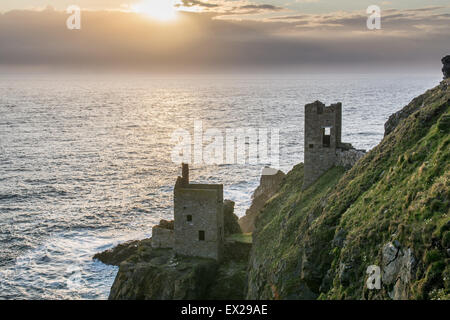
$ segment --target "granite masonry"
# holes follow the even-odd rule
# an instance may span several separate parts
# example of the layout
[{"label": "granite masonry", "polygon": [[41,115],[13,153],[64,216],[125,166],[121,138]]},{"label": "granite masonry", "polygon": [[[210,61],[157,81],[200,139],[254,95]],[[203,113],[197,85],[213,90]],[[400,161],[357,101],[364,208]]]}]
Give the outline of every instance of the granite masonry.
[{"label": "granite masonry", "polygon": [[155,248],[174,248],[174,239],[175,241],[174,232],[174,226],[173,221],[168,222],[164,220],[161,220],[160,224],[152,228],[152,246]]},{"label": "granite masonry", "polygon": [[161,225],[153,227],[152,232],[152,246],[155,248],[173,248],[176,253],[180,255],[209,258],[220,260],[222,256],[224,243],[223,185],[219,184],[191,184],[189,180],[189,168],[187,164],[182,164],[182,177],[178,177],[174,190],[174,226],[173,230]]},{"label": "granite masonry", "polygon": [[305,139],[304,154],[305,162],[303,188],[306,189],[323,174],[332,167],[338,165],[349,169],[365,154],[365,150],[358,150],[353,148],[351,144],[341,142],[342,114],[342,104],[338,103],[326,106],[320,101],[305,105]]},{"label": "granite masonry", "polygon": [[[152,229],[152,248],[171,248],[179,255],[209,258],[221,260],[223,255],[225,238],[223,184],[191,184],[189,180],[189,164],[182,164],[182,176],[178,177],[174,189],[174,222],[163,221]],[[305,189],[318,179],[321,175],[334,166],[341,166],[349,170],[365,154],[365,150],[356,150],[350,143],[341,143],[342,104],[338,103],[327,107],[322,103],[318,101],[305,105],[305,155],[303,188]],[[269,190],[277,190],[285,175],[280,171],[269,168],[264,168],[261,180],[263,186],[255,191],[254,201],[261,195],[267,193],[263,187],[267,184]],[[252,232],[257,214],[260,210],[256,210],[254,215],[247,214],[239,223],[243,232]],[[261,203],[262,207],[267,200],[265,196]]]}]

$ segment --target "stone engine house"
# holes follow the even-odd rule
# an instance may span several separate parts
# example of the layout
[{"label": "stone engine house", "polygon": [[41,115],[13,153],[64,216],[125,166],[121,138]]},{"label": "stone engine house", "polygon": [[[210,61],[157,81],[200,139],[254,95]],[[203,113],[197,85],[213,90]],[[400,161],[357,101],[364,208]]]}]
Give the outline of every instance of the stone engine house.
[{"label": "stone engine house", "polygon": [[[223,184],[191,184],[189,178],[189,168],[188,164],[182,164],[182,176],[178,177],[174,189],[174,221],[166,221],[162,220],[158,226],[154,226],[152,230],[152,246],[156,248],[171,248],[180,255],[210,258],[218,260],[222,258],[225,239],[224,228],[224,217]],[[305,152],[303,189],[307,188],[328,170],[334,166],[341,166],[349,169],[365,154],[365,150],[356,150],[350,143],[341,143],[342,103],[337,103],[327,107],[319,101],[305,105]]]},{"label": "stone engine house", "polygon": [[326,106],[318,100],[316,102],[305,105],[305,118],[304,139],[305,143],[304,150],[304,174],[303,189],[305,189],[318,179],[319,177],[336,164],[346,168],[350,168],[365,154],[365,150],[358,150],[353,148],[351,144],[341,142],[342,119],[342,104],[338,103]]},{"label": "stone engine house", "polygon": [[224,241],[223,191],[223,184],[191,184],[189,180],[189,168],[187,164],[182,164],[182,176],[177,179],[174,190],[174,225],[172,230],[158,226],[153,227],[152,236],[152,246],[160,248],[173,248],[176,253],[182,255],[209,258],[220,260],[222,256]]},{"label": "stone engine house", "polygon": [[223,184],[191,184],[189,180],[189,169],[187,164],[183,164],[182,169],[182,177],[178,177],[174,190],[174,213],[175,223],[174,227],[175,235],[175,252],[182,255],[196,256],[220,260],[221,256],[224,239],[223,197]]}]

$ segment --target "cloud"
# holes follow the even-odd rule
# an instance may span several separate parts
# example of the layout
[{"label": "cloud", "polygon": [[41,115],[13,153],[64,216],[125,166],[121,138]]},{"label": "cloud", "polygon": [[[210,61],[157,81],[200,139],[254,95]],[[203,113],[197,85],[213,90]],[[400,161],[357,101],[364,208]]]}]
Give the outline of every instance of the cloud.
[{"label": "cloud", "polygon": [[219,4],[203,2],[202,1],[190,0],[182,0],[182,5],[177,5],[177,7],[182,7],[180,6],[189,7],[193,7],[195,6],[207,8],[214,8],[219,7]]},{"label": "cloud", "polygon": [[426,7],[413,9],[403,10],[406,12],[428,12],[432,11],[441,10],[446,8],[448,7],[440,6],[432,6],[430,7]]},{"label": "cloud", "polygon": [[347,70],[354,67],[391,68],[401,66],[439,64],[440,57],[448,52],[450,15],[435,8],[435,10],[401,11],[395,9],[382,16],[382,30],[372,31],[365,29],[367,15],[357,12],[338,12],[320,15],[310,14],[283,15],[257,20],[241,20],[215,19],[220,14],[211,12],[197,13],[181,12],[178,21],[166,24],[157,23],[135,13],[121,12],[90,11],[82,13],[82,29],[78,31],[66,30],[65,23],[68,15],[58,11],[13,11],[0,15],[0,68],[20,66],[25,67],[69,68],[95,70],[100,68],[157,72],[190,72],[255,69],[322,70],[338,67]]},{"label": "cloud", "polygon": [[260,5],[248,5],[240,6],[239,9],[255,9],[260,10],[258,9],[273,11],[278,11],[283,9],[283,8],[272,5],[264,4]]},{"label": "cloud", "polygon": [[[449,13],[445,12],[445,7],[428,7],[408,10],[399,10],[393,9],[383,10],[381,16],[382,28],[381,32],[385,35],[397,35],[401,34],[406,37],[417,37],[417,32],[424,32],[425,28],[416,26],[427,26],[426,31],[427,34],[440,33],[449,33],[445,29],[450,24]],[[296,31],[306,31],[325,30],[336,33],[346,33],[366,31],[366,23],[368,16],[366,13],[362,12],[338,12],[323,14],[315,14],[287,15],[271,17],[265,20],[271,21],[282,22],[289,26],[294,27]]]},{"label": "cloud", "polygon": [[274,12],[283,10],[284,8],[270,4],[264,4],[256,3],[245,0],[228,1],[226,0],[216,0],[205,2],[206,1],[188,0],[181,0],[181,4],[176,6],[182,10],[185,8],[195,8],[200,9],[197,11],[211,13],[231,15],[234,14],[243,14],[247,15],[250,14],[255,14],[269,12]]}]

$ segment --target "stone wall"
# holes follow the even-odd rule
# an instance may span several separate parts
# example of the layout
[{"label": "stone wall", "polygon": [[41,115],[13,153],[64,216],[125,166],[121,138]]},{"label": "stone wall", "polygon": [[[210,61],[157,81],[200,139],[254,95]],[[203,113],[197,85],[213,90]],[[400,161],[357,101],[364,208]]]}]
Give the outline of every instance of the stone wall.
[{"label": "stone wall", "polygon": [[336,151],[336,164],[337,166],[341,166],[348,170],[354,166],[354,164],[366,154],[365,150],[349,149],[350,150],[338,149]]},{"label": "stone wall", "polygon": [[[324,173],[334,166],[341,166],[349,170],[358,160],[364,156],[366,150],[360,150],[354,149],[350,143],[344,143],[341,141],[342,121],[342,104],[338,103],[326,106],[318,100],[316,102],[305,105],[305,124],[304,171],[303,188],[305,189],[318,179]],[[325,136],[325,128],[330,131]]]},{"label": "stone wall", "polygon": [[[220,260],[223,246],[224,233],[223,210],[223,185],[191,185],[175,188],[174,195],[175,235],[175,244],[174,248],[176,253],[181,255],[202,257]],[[204,240],[200,239],[199,234],[200,230],[204,232]]]},{"label": "stone wall", "polygon": [[173,248],[175,239],[174,236],[174,230],[166,229],[159,226],[154,226],[152,229],[152,247],[155,248]]},{"label": "stone wall", "polygon": [[[341,102],[327,107],[319,101],[313,103],[305,105],[305,131],[304,162],[305,166],[303,188],[306,188],[319,178],[325,172],[335,165],[336,161],[336,147],[341,144],[341,128],[342,106]],[[328,146],[324,145],[323,138],[325,127],[330,128],[330,140]]]}]

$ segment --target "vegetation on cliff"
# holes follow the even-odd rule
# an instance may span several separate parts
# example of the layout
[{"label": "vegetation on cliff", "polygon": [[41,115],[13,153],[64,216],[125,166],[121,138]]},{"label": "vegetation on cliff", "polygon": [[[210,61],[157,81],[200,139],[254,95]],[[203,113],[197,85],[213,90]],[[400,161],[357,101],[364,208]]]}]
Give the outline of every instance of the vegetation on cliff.
[{"label": "vegetation on cliff", "polygon": [[[234,202],[227,202],[227,234],[237,232],[227,237],[223,262],[200,258],[176,256],[171,249],[153,249],[150,239],[123,244],[94,257],[106,263],[120,265],[109,299],[249,299],[450,299],[450,161],[450,80],[446,79],[437,87],[418,97],[388,120],[384,139],[349,171],[339,167],[331,168],[307,189],[302,190],[304,165],[300,163],[279,180],[276,188],[270,189],[271,195],[261,204],[259,200],[254,234],[240,232],[236,217],[232,215]],[[366,284],[368,266],[378,266],[381,271],[381,289],[369,290]]]},{"label": "vegetation on cliff", "polygon": [[[267,202],[256,223],[249,269],[248,299],[446,299],[450,298],[450,224],[449,209],[450,175],[450,146],[450,94],[448,78],[438,86],[415,99],[404,108],[405,112],[389,125],[389,131],[379,145],[373,149],[348,172],[338,167],[332,168],[310,187],[302,192],[303,164],[297,165],[285,178],[278,193]],[[368,290],[366,284],[367,276],[366,271],[369,265],[379,265],[382,271],[382,290]]]}]

